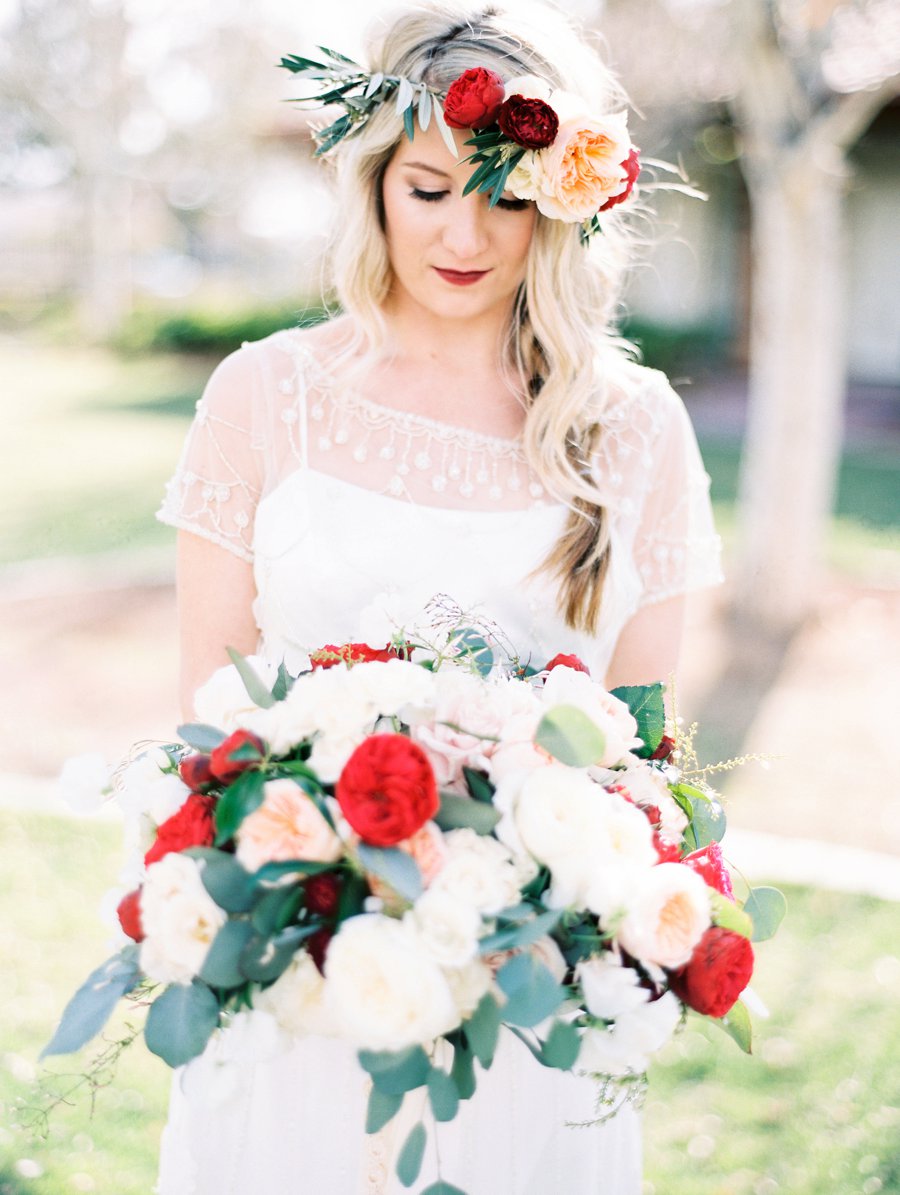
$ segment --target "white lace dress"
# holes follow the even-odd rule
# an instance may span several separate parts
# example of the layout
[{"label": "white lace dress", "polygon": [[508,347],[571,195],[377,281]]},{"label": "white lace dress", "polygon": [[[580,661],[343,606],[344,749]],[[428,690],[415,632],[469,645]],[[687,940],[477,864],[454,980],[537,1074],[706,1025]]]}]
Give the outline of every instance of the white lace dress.
[{"label": "white lace dress", "polygon": [[[195,532],[254,564],[260,654],[291,667],[308,647],[354,640],[383,643],[393,627],[411,623],[435,594],[498,625],[513,644],[540,664],[559,651],[578,653],[602,679],[623,625],[642,606],[719,580],[718,543],[712,524],[706,478],[687,414],[661,373],[631,365],[624,367],[594,469],[610,516],[612,551],[600,632],[594,637],[568,629],[556,610],[553,583],[530,575],[562,531],[567,510],[547,496],[527,466],[519,442],[486,436],[380,406],[340,386],[301,332],[286,330],[236,351],[216,369],[201,400],[179,465],[158,516],[163,522]],[[398,1119],[373,1138],[363,1133],[368,1082],[349,1047],[332,1039],[310,1037],[257,1063],[241,1062],[238,1048],[225,1068],[208,1058],[176,1074],[161,1158],[159,1195],[396,1195],[393,1160],[426,1097],[411,1092]],[[441,1177],[472,1195],[638,1195],[641,1184],[639,1117],[628,1108],[603,1128],[570,1127],[594,1118],[595,1086],[590,1079],[541,1068],[511,1035],[502,1039],[494,1065],[454,1121],[432,1130],[417,1192]]]}]

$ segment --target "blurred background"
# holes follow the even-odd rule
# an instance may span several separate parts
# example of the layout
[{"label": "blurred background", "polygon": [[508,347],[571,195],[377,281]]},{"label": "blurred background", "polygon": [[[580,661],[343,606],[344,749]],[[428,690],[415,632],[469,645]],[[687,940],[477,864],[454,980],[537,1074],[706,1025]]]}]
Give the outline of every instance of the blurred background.
[{"label": "blurred background", "polygon": [[[900,896],[900,803],[894,759],[900,702],[900,8],[891,0],[577,0],[564,8],[595,35],[632,98],[631,133],[648,158],[675,164],[706,201],[660,190],[638,229],[648,245],[627,292],[622,327],[683,394],[699,434],[726,551],[727,586],[695,602],[678,705],[708,760],[760,752],[772,757],[720,775],[731,826],[728,855],[757,881],[774,880],[787,888],[792,911],[779,939],[760,950],[757,990],[771,1011],[751,1060],[710,1029],[688,1027],[653,1069],[647,1113],[647,1195],[795,1195],[900,1192],[900,957],[896,901]],[[0,989],[0,1192],[145,1192],[151,1189],[167,1081],[163,1065],[136,1046],[110,1087],[55,1109],[46,1139],[20,1129],[47,1090],[66,1092],[90,1057],[73,1061],[73,1079],[47,1077],[36,1060],[68,993],[105,954],[102,894],[116,882],[120,831],[112,818],[74,819],[56,797],[54,780],[65,757],[97,749],[114,764],[137,738],[171,737],[177,718],[173,532],[152,519],[206,377],[225,352],[280,327],[321,318],[320,262],[329,220],[328,172],[313,161],[308,119],[287,101],[296,84],[275,66],[283,53],[312,54],[317,43],[361,56],[363,26],[394,6],[343,0],[311,10],[270,0],[0,0],[0,601],[4,678],[0,699]]]}]

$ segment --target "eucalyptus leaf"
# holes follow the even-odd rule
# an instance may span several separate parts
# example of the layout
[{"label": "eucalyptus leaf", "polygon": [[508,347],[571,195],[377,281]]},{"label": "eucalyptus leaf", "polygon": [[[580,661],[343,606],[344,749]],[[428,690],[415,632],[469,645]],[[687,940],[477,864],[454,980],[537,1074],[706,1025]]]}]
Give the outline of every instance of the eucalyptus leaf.
[{"label": "eucalyptus leaf", "polygon": [[555,1021],[541,1049],[541,1060],[546,1066],[567,1071],[575,1064],[580,1050],[581,1038],[577,1027],[573,1022],[563,1021]]},{"label": "eucalyptus leaf", "polygon": [[501,1023],[501,1011],[496,999],[489,993],[485,993],[472,1015],[463,1026],[469,1046],[484,1068],[490,1069],[498,1042]]},{"label": "eucalyptus leaf", "polygon": [[192,848],[186,853],[202,861],[203,865],[200,869],[201,880],[205,889],[220,908],[230,913],[243,913],[252,909],[258,890],[256,878],[246,871],[237,860],[234,855],[210,848]]},{"label": "eucalyptus leaf", "polygon": [[358,846],[358,856],[363,867],[385,881],[401,896],[412,903],[421,895],[423,888],[421,873],[415,861],[405,852],[397,848],[381,848],[362,843]]},{"label": "eucalyptus leaf", "polygon": [[172,984],[150,1006],[144,1032],[147,1048],[173,1067],[183,1065],[203,1052],[219,1021],[219,1004],[213,992],[205,985],[195,980],[190,985]]},{"label": "eucalyptus leaf", "polygon": [[225,733],[217,728],[203,723],[188,723],[177,726],[177,733],[182,740],[195,750],[207,755],[228,738]]},{"label": "eucalyptus leaf", "polygon": [[483,954],[528,946],[550,933],[557,925],[562,915],[562,910],[551,910],[538,915],[531,920],[502,927],[479,941],[479,953]]},{"label": "eucalyptus leaf", "polygon": [[709,890],[712,913],[713,924],[749,939],[753,935],[754,923],[744,910],[733,901],[717,891]]},{"label": "eucalyptus leaf", "polygon": [[317,874],[334,869],[334,864],[301,860],[291,860],[266,863],[255,874],[255,879],[260,882],[268,882],[279,879],[287,875],[295,874],[299,877]]},{"label": "eucalyptus leaf", "polygon": [[637,753],[640,757],[649,758],[660,745],[665,729],[664,687],[660,682],[652,685],[640,686],[623,686],[612,690],[612,695],[623,701],[628,707],[637,723],[637,733],[644,745]]},{"label": "eucalyptus leaf", "polygon": [[456,1086],[461,1100],[466,1100],[472,1097],[476,1089],[476,1080],[474,1070],[474,1055],[471,1047],[458,1040],[454,1044],[454,1055],[451,1071],[451,1075]]},{"label": "eucalyptus leaf", "polygon": [[364,98],[371,98],[379,88],[384,79],[384,72],[375,72],[370,78],[364,93]]},{"label": "eucalyptus leaf", "polygon": [[369,1073],[374,1085],[387,1094],[401,1094],[426,1084],[431,1064],[422,1046],[413,1046],[401,1051],[391,1052],[379,1052],[364,1050],[358,1051],[358,1058],[363,1068]]},{"label": "eucalyptus leaf", "polygon": [[726,830],[726,819],[724,811],[720,803],[715,799],[699,801],[693,800],[691,822],[685,834],[686,841],[694,839],[694,849],[699,849],[714,841],[721,842]]},{"label": "eucalyptus leaf", "polygon": [[237,920],[228,920],[220,927],[209,949],[198,974],[201,980],[212,987],[221,988],[235,988],[242,985],[246,978],[239,966],[240,957],[247,943],[254,934],[253,928],[249,921]]},{"label": "eucalyptus leaf", "polygon": [[373,1086],[370,1092],[368,1100],[365,1130],[367,1134],[377,1133],[382,1128],[394,1117],[402,1105],[404,1097],[402,1093],[392,1094],[384,1092]]},{"label": "eucalyptus leaf", "polygon": [[565,998],[565,990],[554,978],[546,966],[526,952],[513,957],[497,972],[496,980],[508,999],[501,1009],[502,1021],[527,1028],[538,1024],[557,1010]]},{"label": "eucalyptus leaf", "polygon": [[440,808],[434,819],[438,826],[445,831],[460,828],[471,828],[481,835],[489,835],[501,818],[499,811],[492,806],[482,801],[452,793],[442,792],[440,796]]},{"label": "eucalyptus leaf", "polygon": [[303,903],[304,895],[303,888],[298,884],[286,886],[279,886],[263,890],[253,907],[251,921],[257,933],[262,936],[267,937],[279,931],[289,924],[296,916]]},{"label": "eucalyptus leaf", "polygon": [[431,94],[426,88],[420,94],[418,106],[418,113],[419,125],[423,132],[427,131],[430,124],[432,112],[432,101]]},{"label": "eucalyptus leaf", "polygon": [[139,963],[138,946],[133,944],[125,947],[93,971],[68,1002],[52,1039],[42,1051],[40,1057],[71,1053],[80,1049],[103,1028],[120,998],[135,988],[142,978]]},{"label": "eucalyptus leaf", "polygon": [[275,700],[270,691],[244,656],[235,649],[229,646],[226,650],[228,655],[238,672],[250,699],[258,706],[262,708],[270,708],[275,704]]},{"label": "eucalyptus leaf", "polygon": [[432,1067],[428,1077],[427,1087],[430,1104],[436,1121],[441,1122],[448,1122],[453,1120],[456,1116],[459,1104],[459,1092],[455,1082],[450,1074],[438,1067]]},{"label": "eucalyptus leaf", "polygon": [[415,108],[411,105],[403,110],[403,122],[406,135],[409,141],[413,141],[415,137]]},{"label": "eucalyptus leaf", "polygon": [[227,788],[215,807],[216,845],[221,845],[231,840],[245,817],[256,810],[263,802],[265,777],[260,771],[249,770],[242,773]]},{"label": "eucalyptus leaf", "polygon": [[552,708],[542,717],[535,734],[535,743],[561,762],[573,767],[586,767],[597,762],[603,755],[606,745],[606,735],[580,708],[569,705],[559,705]]},{"label": "eucalyptus leaf", "polygon": [[396,110],[398,115],[404,113],[407,108],[412,104],[414,97],[413,87],[408,79],[404,77],[400,77],[398,81],[398,88],[396,100]]},{"label": "eucalyptus leaf", "polygon": [[416,1181],[421,1169],[427,1138],[426,1130],[423,1122],[418,1122],[411,1130],[406,1139],[398,1157],[396,1165],[396,1172],[400,1181],[404,1186],[409,1187]]},{"label": "eucalyptus leaf", "polygon": [[278,667],[277,676],[272,691],[272,696],[276,703],[284,700],[293,686],[294,680],[288,672],[283,660]]},{"label": "eucalyptus leaf", "polygon": [[733,1038],[741,1049],[748,1054],[752,1053],[752,1026],[749,1014],[746,1007],[741,1001],[737,1001],[725,1016],[719,1019],[719,1023],[726,1033]]},{"label": "eucalyptus leaf", "polygon": [[443,1180],[439,1180],[431,1184],[421,1192],[421,1195],[466,1195],[466,1192],[450,1183]]},{"label": "eucalyptus leaf", "polygon": [[779,889],[768,886],[752,888],[744,906],[744,912],[751,919],[753,928],[752,941],[763,941],[773,937],[787,912],[787,903],[783,894]]},{"label": "eucalyptus leaf", "polygon": [[494,786],[485,774],[478,770],[464,765],[462,771],[469,792],[473,799],[489,804],[492,802],[494,794]]},{"label": "eucalyptus leaf", "polygon": [[244,979],[261,983],[271,983],[287,970],[297,952],[297,944],[293,941],[276,946],[274,938],[254,932],[245,943],[238,960],[238,968]]}]

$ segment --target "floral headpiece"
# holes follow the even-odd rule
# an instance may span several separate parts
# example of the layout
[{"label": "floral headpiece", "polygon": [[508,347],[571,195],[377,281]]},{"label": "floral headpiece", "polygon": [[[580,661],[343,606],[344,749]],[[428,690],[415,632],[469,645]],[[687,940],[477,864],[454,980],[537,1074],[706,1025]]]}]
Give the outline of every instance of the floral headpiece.
[{"label": "floral headpiece", "polygon": [[534,201],[544,216],[579,225],[583,243],[602,229],[601,214],[628,199],[640,171],[639,152],[630,142],[625,112],[593,116],[579,96],[555,88],[535,75],[518,76],[505,83],[496,72],[480,67],[465,70],[444,94],[401,76],[373,73],[333,50],[319,47],[326,59],[323,63],[294,55],[282,58],[281,66],[300,76],[325,83],[325,91],[292,102],[313,106],[340,104],[345,112],[334,123],[316,132],[317,157],[329,152],[345,138],[359,134],[379,106],[392,100],[410,141],[414,138],[416,117],[423,132],[434,119],[451,154],[458,156],[450,128],[475,130],[466,144],[474,149],[464,160],[477,165],[463,192],[489,193],[492,207],[507,189],[518,199]]}]

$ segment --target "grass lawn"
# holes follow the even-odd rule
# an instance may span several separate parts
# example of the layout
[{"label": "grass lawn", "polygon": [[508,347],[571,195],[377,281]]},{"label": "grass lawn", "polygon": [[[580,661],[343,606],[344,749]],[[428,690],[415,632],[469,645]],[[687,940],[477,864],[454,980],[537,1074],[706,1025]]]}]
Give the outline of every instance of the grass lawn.
[{"label": "grass lawn", "polygon": [[[674,1041],[653,1071],[646,1118],[647,1192],[655,1195],[843,1195],[900,1192],[900,1027],[896,1015],[900,962],[896,955],[896,907],[859,897],[799,890],[788,892],[791,912],[778,939],[762,948],[755,987],[772,1011],[770,1020],[758,1026],[758,1054],[749,1060],[718,1030],[690,1027]],[[92,1119],[86,1099],[54,1113],[50,1138],[39,1142],[9,1127],[17,1119],[16,1100],[29,1098],[36,1060],[69,993],[108,952],[96,908],[105,889],[115,882],[120,837],[114,823],[3,813],[0,817],[0,964],[4,977],[3,1046],[0,1075],[0,1195],[95,1192],[99,1195],[144,1195],[151,1190],[167,1085],[167,1069],[139,1044],[126,1053],[114,1084],[100,1092]],[[53,1070],[77,1072],[83,1061],[54,1060]]]}]

